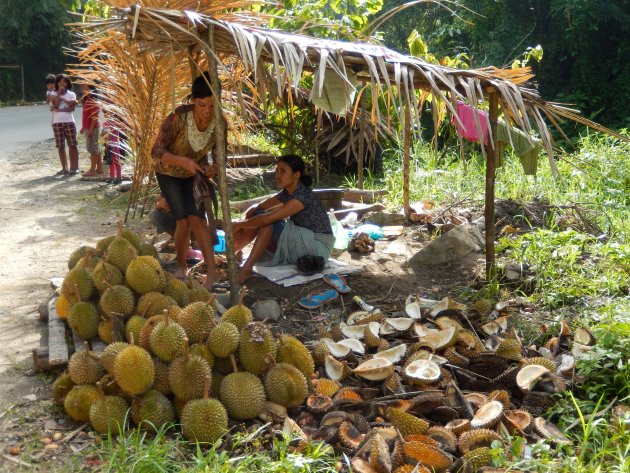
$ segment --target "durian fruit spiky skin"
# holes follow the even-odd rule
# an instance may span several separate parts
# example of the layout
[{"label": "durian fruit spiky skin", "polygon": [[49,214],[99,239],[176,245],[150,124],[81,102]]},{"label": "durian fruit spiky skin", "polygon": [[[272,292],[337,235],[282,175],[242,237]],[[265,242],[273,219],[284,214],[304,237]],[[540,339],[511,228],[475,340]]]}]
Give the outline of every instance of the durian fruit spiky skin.
[{"label": "durian fruit spiky skin", "polygon": [[490,314],[494,307],[493,303],[490,299],[480,298],[473,303],[474,307],[480,315],[484,317]]},{"label": "durian fruit spiky skin", "polygon": [[258,416],[262,412],[266,398],[263,384],[259,378],[252,373],[244,372],[230,374],[223,379],[220,389],[220,399],[230,416],[236,419],[243,420],[252,419]]},{"label": "durian fruit spiky skin", "polygon": [[149,339],[149,343],[152,351],[157,357],[163,361],[170,362],[184,354],[184,347],[186,336],[186,332],[179,324],[166,320],[157,324],[151,332]]},{"label": "durian fruit spiky skin", "polygon": [[141,244],[139,239],[136,233],[129,229],[122,229],[121,236],[121,237],[125,239],[137,250],[139,250]]},{"label": "durian fruit spiky skin", "polygon": [[91,276],[91,271],[85,268],[79,266],[67,272],[61,287],[61,292],[71,305],[81,301],[89,300],[93,293],[94,288]]},{"label": "durian fruit spiky skin", "polygon": [[183,294],[182,299],[182,306],[187,306],[195,302],[207,302],[211,298],[211,294],[203,287],[196,287],[190,290]]},{"label": "durian fruit spiky skin", "polygon": [[126,272],[127,268],[133,259],[137,257],[137,251],[129,241],[123,238],[116,237],[109,245],[106,251],[106,261],[115,266],[122,272]]},{"label": "durian fruit spiky skin", "polygon": [[308,392],[307,381],[301,371],[294,366],[287,363],[278,363],[267,372],[264,379],[264,385],[268,400],[287,407],[297,407],[303,404]]},{"label": "durian fruit spiky skin", "polygon": [[462,433],[459,437],[459,448],[462,454],[466,454],[478,448],[486,447],[490,447],[493,441],[501,441],[502,439],[500,435],[493,430],[485,429],[475,429]]},{"label": "durian fruit spiky skin", "polygon": [[94,268],[92,275],[93,284],[100,293],[104,292],[109,286],[113,286],[123,284],[124,280],[123,275],[119,269],[103,260],[101,260]]},{"label": "durian fruit spiky skin", "polygon": [[107,344],[111,344],[113,340],[112,326],[113,326],[111,319],[105,319],[100,322],[98,326],[98,334],[102,341]]},{"label": "durian fruit spiky skin", "polygon": [[158,391],[165,395],[169,395],[173,393],[172,392],[168,378],[169,365],[155,357],[152,357],[154,365],[155,373],[153,388]]},{"label": "durian fruit spiky skin", "polygon": [[115,358],[113,372],[115,380],[126,393],[133,395],[137,395],[142,394],[148,391],[154,383],[155,371],[152,359],[150,355],[147,351],[140,347],[134,345],[123,348]]},{"label": "durian fruit spiky skin", "polygon": [[163,425],[174,421],[176,417],[174,407],[169,398],[159,391],[152,389],[141,397],[136,397],[132,400],[131,413],[132,419],[140,428],[147,429],[159,430]]},{"label": "durian fruit spiky skin", "polygon": [[188,292],[188,288],[184,282],[173,277],[167,278],[167,282],[164,290],[164,294],[171,297],[176,301],[179,306],[184,306],[183,299],[186,292]]},{"label": "durian fruit spiky skin", "polygon": [[198,343],[205,342],[211,329],[215,324],[215,312],[211,305],[206,302],[194,302],[184,307],[179,316],[177,321],[185,331],[191,343]]},{"label": "durian fruit spiky skin", "polygon": [[73,382],[69,373],[63,373],[54,381],[52,387],[52,391],[54,403],[63,407],[65,398],[70,391],[76,384]]},{"label": "durian fruit spiky skin", "polygon": [[203,344],[195,344],[190,347],[190,354],[198,356],[204,359],[208,364],[211,370],[213,367],[215,358],[213,354],[210,350],[207,345]]},{"label": "durian fruit spiky skin", "polygon": [[112,236],[105,237],[98,241],[96,245],[97,254],[100,256],[103,256],[109,246],[109,245],[116,237],[116,235],[110,235]]},{"label": "durian fruit spiky skin", "polygon": [[125,337],[128,342],[132,342],[132,336],[134,341],[139,341],[142,328],[147,321],[144,317],[137,315],[132,315],[127,321],[125,327]]},{"label": "durian fruit spiky skin", "polygon": [[278,340],[278,346],[276,360],[279,363],[288,363],[296,367],[308,380],[314,372],[315,366],[314,361],[312,356],[308,349],[296,338],[289,335],[282,334]]},{"label": "durian fruit spiky skin", "polygon": [[84,257],[89,253],[93,254],[97,254],[97,249],[89,246],[81,246],[73,251],[70,256],[68,260],[68,269],[71,270],[76,267],[77,263]]},{"label": "durian fruit spiky skin", "polygon": [[225,408],[218,400],[205,398],[192,400],[185,405],[181,414],[182,431],[184,436],[187,440],[192,441],[212,443],[218,440],[227,430],[228,416]]},{"label": "durian fruit spiky skin", "polygon": [[489,447],[481,447],[467,453],[458,459],[454,464],[451,470],[455,473],[478,473],[483,467],[491,464],[492,459],[492,455]]},{"label": "durian fruit spiky skin", "polygon": [[171,300],[168,296],[156,291],[148,292],[142,295],[138,301],[136,312],[147,319],[155,315],[163,314],[164,310],[169,308],[173,304],[174,300]]},{"label": "durian fruit spiky skin", "polygon": [[138,341],[138,345],[147,350],[150,350],[150,336],[153,330],[158,324],[164,320],[164,315],[156,315],[147,320],[140,331],[140,337]]},{"label": "durian fruit spiky skin", "polygon": [[207,344],[209,348],[215,356],[225,358],[237,351],[240,339],[240,334],[238,329],[234,324],[222,320],[215,326],[211,330],[208,337]]},{"label": "durian fruit spiky skin", "polygon": [[118,396],[106,396],[93,402],[90,408],[89,415],[90,422],[95,431],[102,434],[106,433],[117,434],[125,430],[125,423],[127,412],[129,407],[125,399]]},{"label": "durian fruit spiky skin", "polygon": [[[242,366],[248,371],[256,375],[261,375],[267,367],[267,357],[270,355],[275,358],[277,346],[270,331],[266,325],[260,322],[252,322],[244,327],[241,333],[239,351],[239,359]],[[257,337],[262,337],[262,341],[256,341]]]},{"label": "durian fruit spiky skin", "polygon": [[153,244],[147,243],[141,243],[138,249],[138,254],[141,256],[150,256],[156,259],[156,260],[159,259],[159,254],[157,250]]},{"label": "durian fruit spiky skin", "polygon": [[181,357],[175,360],[170,364],[168,372],[168,377],[172,392],[178,398],[182,400],[191,400],[203,397],[204,388],[205,384],[211,385],[211,370],[207,362],[201,357],[194,355]]},{"label": "durian fruit spiky skin", "polygon": [[253,321],[253,315],[252,311],[243,304],[243,299],[245,295],[245,289],[241,292],[239,304],[231,307],[223,314],[221,320],[232,323],[241,331],[245,326]]},{"label": "durian fruit spiky skin", "polygon": [[68,323],[73,330],[83,339],[88,340],[95,337],[98,333],[99,318],[98,314],[98,310],[95,305],[89,302],[77,302],[71,306],[68,317]]},{"label": "durian fruit spiky skin", "polygon": [[429,423],[426,421],[397,408],[390,407],[387,411],[390,421],[394,427],[398,429],[403,437],[410,435],[417,434],[424,435],[429,427]]},{"label": "durian fruit spiky skin", "polygon": [[70,304],[69,302],[63,294],[60,294],[56,301],[55,306],[56,311],[59,318],[66,320],[69,314]]},{"label": "durian fruit spiky skin", "polygon": [[113,342],[106,347],[101,354],[100,359],[102,365],[108,373],[112,374],[113,373],[115,358],[125,347],[132,346],[125,342]]},{"label": "durian fruit spiky skin", "polygon": [[72,380],[76,384],[95,384],[103,376],[104,372],[103,368],[96,354],[88,350],[82,350],[84,351],[75,352],[70,359],[68,365],[68,370]]},{"label": "durian fruit spiky skin", "polygon": [[126,284],[139,294],[144,294],[155,291],[161,292],[164,288],[166,284],[166,276],[159,262],[151,256],[138,256],[130,262],[125,272]]},{"label": "durian fruit spiky skin", "polygon": [[101,394],[96,386],[92,385],[75,385],[67,394],[64,401],[64,408],[67,414],[74,420],[80,422],[89,422],[89,413],[92,403],[101,398]]},{"label": "durian fruit spiky skin", "polygon": [[119,314],[125,317],[131,316],[135,308],[135,298],[133,293],[127,286],[121,285],[117,285],[106,289],[100,297],[100,306],[107,317],[111,317],[115,314]]}]

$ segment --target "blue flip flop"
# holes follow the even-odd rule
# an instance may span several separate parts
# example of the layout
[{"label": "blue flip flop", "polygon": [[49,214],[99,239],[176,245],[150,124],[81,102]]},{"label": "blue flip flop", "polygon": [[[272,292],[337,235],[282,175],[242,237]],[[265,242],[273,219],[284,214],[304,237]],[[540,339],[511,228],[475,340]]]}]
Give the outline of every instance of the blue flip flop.
[{"label": "blue flip flop", "polygon": [[351,292],[351,288],[347,284],[344,278],[337,274],[327,274],[323,276],[323,281],[331,286],[338,292],[342,294]]},{"label": "blue flip flop", "polygon": [[337,291],[333,289],[329,289],[323,292],[310,294],[309,295],[298,300],[298,305],[306,309],[316,309],[320,307],[327,302],[335,300],[339,295]]}]

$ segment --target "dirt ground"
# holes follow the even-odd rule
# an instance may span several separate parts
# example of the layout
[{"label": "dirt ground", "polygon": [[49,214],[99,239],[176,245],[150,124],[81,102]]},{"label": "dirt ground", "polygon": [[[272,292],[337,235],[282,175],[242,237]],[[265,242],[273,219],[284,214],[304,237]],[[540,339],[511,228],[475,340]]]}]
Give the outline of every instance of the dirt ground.
[{"label": "dirt ground", "polygon": [[[109,204],[119,193],[103,183],[81,181],[79,177],[54,176],[59,167],[53,142],[48,140],[0,162],[0,186],[3,198],[0,204],[3,220],[0,230],[0,380],[0,471],[15,471],[21,467],[28,471],[79,470],[89,465],[92,460],[81,456],[80,451],[94,441],[87,432],[74,435],[72,442],[54,442],[53,434],[64,437],[79,425],[69,421],[52,403],[50,389],[54,374],[37,374],[32,370],[31,351],[40,345],[40,334],[46,325],[38,321],[37,308],[51,293],[50,278],[65,275],[67,258],[73,250],[82,245],[94,245],[98,239],[114,233],[121,206]],[[403,309],[405,297],[411,293],[434,298],[457,294],[472,281],[476,258],[466,267],[413,271],[405,260],[426,243],[426,237],[409,228],[400,240],[404,242],[402,255],[384,254],[389,242],[377,242],[376,252],[368,255],[343,253],[339,258],[360,265],[363,270],[347,278],[354,294],[359,295],[368,303],[392,311]],[[248,302],[261,298],[274,298],[280,300],[285,315],[274,327],[276,332],[291,333],[305,340],[317,338],[316,324],[332,320],[351,307],[351,297],[340,298],[320,312],[303,311],[295,303],[300,296],[324,287],[321,281],[286,289],[259,278],[249,282]],[[128,223],[143,236],[151,234],[147,219],[134,219]],[[10,455],[11,448],[20,448],[20,456]],[[82,155],[82,165],[86,165],[87,158]]]}]

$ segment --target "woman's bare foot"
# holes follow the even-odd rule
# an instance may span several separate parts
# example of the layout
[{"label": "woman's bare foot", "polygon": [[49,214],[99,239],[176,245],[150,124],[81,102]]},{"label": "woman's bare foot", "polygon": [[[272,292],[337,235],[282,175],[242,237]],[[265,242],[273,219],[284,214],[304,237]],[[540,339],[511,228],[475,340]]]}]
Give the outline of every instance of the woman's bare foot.
[{"label": "woman's bare foot", "polygon": [[242,267],[239,271],[237,277],[238,283],[241,285],[251,278],[253,277],[253,272],[249,269]]},{"label": "woman's bare foot", "polygon": [[175,278],[179,280],[185,280],[186,276],[187,276],[186,272],[186,268],[182,268],[180,267],[175,271],[174,276]]},{"label": "woman's bare foot", "polygon": [[212,274],[207,274],[206,278],[203,284],[203,287],[210,292],[212,292],[214,284],[218,281],[218,277],[216,273]]}]

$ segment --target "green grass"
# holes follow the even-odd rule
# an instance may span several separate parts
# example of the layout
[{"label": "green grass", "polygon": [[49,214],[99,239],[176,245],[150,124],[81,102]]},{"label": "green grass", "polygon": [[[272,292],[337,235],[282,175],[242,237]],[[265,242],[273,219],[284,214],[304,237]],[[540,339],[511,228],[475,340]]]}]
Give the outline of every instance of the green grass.
[{"label": "green grass", "polygon": [[258,436],[236,433],[230,438],[229,445],[223,438],[213,445],[204,445],[185,441],[177,432],[179,428],[174,424],[168,424],[151,434],[137,428],[118,436],[106,436],[99,448],[95,452],[101,459],[98,471],[106,473],[139,473],[176,472],[241,473],[257,471],[264,471],[270,473],[321,473],[335,471],[336,460],[330,447],[324,444],[309,444],[303,453],[294,453],[290,446],[295,443],[286,438],[275,438],[271,443],[262,441]]}]

